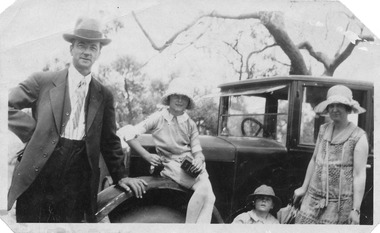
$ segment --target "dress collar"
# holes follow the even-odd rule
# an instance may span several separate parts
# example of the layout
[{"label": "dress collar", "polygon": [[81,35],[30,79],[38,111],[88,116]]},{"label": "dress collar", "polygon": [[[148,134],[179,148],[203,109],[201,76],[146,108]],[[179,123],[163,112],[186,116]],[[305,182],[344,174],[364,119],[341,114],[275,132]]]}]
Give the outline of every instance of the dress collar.
[{"label": "dress collar", "polygon": [[[162,111],[163,116],[166,121],[170,122],[172,121],[174,117],[168,110],[168,108],[164,108]],[[180,115],[176,117],[179,124],[180,123],[187,121],[189,118],[188,114],[185,111],[184,114]]]},{"label": "dress collar", "polygon": [[327,125],[327,127],[324,136],[323,135],[324,140],[328,141],[333,144],[340,144],[348,140],[348,139],[356,128],[356,126],[351,122],[349,122],[349,123],[345,129],[344,129],[337,135],[332,139],[334,125],[332,122]]}]

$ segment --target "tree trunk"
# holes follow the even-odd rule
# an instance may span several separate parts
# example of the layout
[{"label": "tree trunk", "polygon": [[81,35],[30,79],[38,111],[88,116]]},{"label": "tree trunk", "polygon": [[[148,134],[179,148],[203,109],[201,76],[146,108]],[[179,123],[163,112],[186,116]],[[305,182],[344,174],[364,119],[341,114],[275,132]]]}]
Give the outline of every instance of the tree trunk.
[{"label": "tree trunk", "polygon": [[290,60],[291,66],[289,73],[291,75],[308,75],[310,74],[307,68],[302,55],[299,50],[290,38],[288,34],[284,29],[285,28],[284,23],[283,14],[279,12],[261,12],[260,20],[274,38],[277,44],[279,45]]}]

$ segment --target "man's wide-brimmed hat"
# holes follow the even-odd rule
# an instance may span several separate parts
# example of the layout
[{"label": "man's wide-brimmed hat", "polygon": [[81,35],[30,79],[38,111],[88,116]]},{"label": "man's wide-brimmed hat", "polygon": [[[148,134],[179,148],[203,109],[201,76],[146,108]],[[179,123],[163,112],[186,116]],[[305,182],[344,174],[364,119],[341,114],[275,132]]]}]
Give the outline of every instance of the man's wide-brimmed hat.
[{"label": "man's wide-brimmed hat", "polygon": [[274,209],[275,213],[281,207],[282,203],[279,197],[276,196],[272,187],[266,185],[262,185],[255,189],[254,193],[250,194],[247,198],[247,201],[250,202],[254,201],[257,196],[268,196],[272,198],[274,205],[273,211]]},{"label": "man's wide-brimmed hat", "polygon": [[164,105],[169,105],[169,96],[174,94],[179,95],[183,95],[189,98],[189,103],[187,107],[187,109],[194,109],[195,105],[195,102],[193,97],[194,91],[193,83],[189,79],[185,78],[177,78],[173,80],[170,82],[168,89],[161,99],[161,103]]},{"label": "man's wide-brimmed hat", "polygon": [[92,18],[82,17],[81,16],[76,23],[73,33],[67,33],[63,34],[63,38],[67,41],[71,43],[76,39],[94,42],[100,42],[102,46],[108,45],[111,41],[110,39],[106,38],[105,37],[101,30],[101,24],[99,20]]},{"label": "man's wide-brimmed hat", "polygon": [[352,112],[358,114],[364,113],[366,110],[360,106],[360,105],[357,101],[353,100],[353,98],[352,91],[347,87],[343,85],[335,85],[328,90],[326,100],[318,104],[313,110],[317,113],[327,114],[327,106],[331,104],[338,103],[346,105],[352,108]]}]

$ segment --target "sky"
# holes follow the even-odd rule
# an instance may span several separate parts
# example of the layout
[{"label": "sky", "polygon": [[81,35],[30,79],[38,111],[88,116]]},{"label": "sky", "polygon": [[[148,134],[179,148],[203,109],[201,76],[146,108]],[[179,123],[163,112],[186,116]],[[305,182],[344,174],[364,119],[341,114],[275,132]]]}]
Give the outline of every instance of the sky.
[{"label": "sky", "polygon": [[[239,12],[243,9],[250,10],[249,0],[238,0],[239,4],[232,8],[228,1],[220,1],[217,7],[211,0],[204,5],[204,1],[193,0],[192,5],[183,7],[179,3],[174,7],[176,11],[166,14],[177,1],[168,0],[126,1],[112,0],[108,1],[96,0],[91,1],[25,0],[18,0],[0,19],[0,28],[6,28],[2,34],[0,57],[0,76],[13,77],[1,80],[7,86],[13,86],[24,79],[26,75],[41,69],[44,65],[55,57],[66,59],[70,59],[67,42],[62,39],[62,33],[71,31],[76,18],[85,11],[96,14],[99,9],[95,7],[101,5],[103,21],[109,21],[111,17],[117,17],[124,21],[125,27],[117,33],[109,35],[113,40],[111,44],[103,49],[97,64],[108,64],[124,51],[133,56],[142,63],[148,62],[144,69],[152,78],[161,78],[168,77],[170,73],[179,71],[188,75],[196,76],[201,81],[212,83],[230,81],[229,78],[236,80],[235,73],[232,69],[220,69],[220,66],[227,67],[227,62],[224,57],[214,53],[211,59],[203,52],[193,46],[185,47],[178,44],[163,52],[159,53],[153,49],[129,13],[134,10],[144,26],[158,45],[162,44],[176,31],[192,20],[203,11],[214,8],[221,12]],[[365,56],[366,52],[362,50],[355,50],[356,54],[345,61],[336,72],[336,77],[348,77],[357,79],[361,71],[370,70],[373,60],[373,56]],[[285,4],[275,4],[270,7],[278,11],[282,8],[288,8],[289,12],[286,18],[290,20],[286,25],[289,31],[303,30],[305,24],[299,30],[297,23],[301,25],[304,15],[313,13],[309,11],[293,13],[292,8]],[[323,48],[330,46],[330,43],[322,43],[316,34],[314,46],[332,56],[335,50]],[[323,23],[323,18],[319,17],[319,10],[327,11],[323,7],[314,11],[313,20]],[[205,46],[221,47],[222,41],[215,39],[215,44],[212,37]],[[322,74],[322,66],[316,66],[314,75]],[[233,30],[236,24],[231,23],[229,28],[225,29],[226,33]],[[256,6],[259,11],[266,7],[268,1],[264,1],[264,6]],[[293,33],[293,37],[299,40],[303,38]],[[316,64],[315,59],[310,59],[310,64]],[[224,35],[223,40],[232,40]],[[308,41],[315,39],[304,36]],[[356,62],[355,57],[363,62]],[[309,29],[318,30],[316,26]],[[372,75],[372,79],[379,78]],[[183,37],[181,42],[187,40]],[[113,6],[118,6],[117,11]],[[296,4],[293,8],[297,11]],[[247,7],[242,6],[245,3]],[[305,35],[309,34],[303,31]]]},{"label": "sky", "polygon": [[[12,69],[4,66],[7,64],[0,64],[1,69],[0,72],[0,76],[4,76],[4,74],[13,74],[14,79],[5,81],[1,78],[1,84],[5,84],[5,86],[16,83],[26,77],[22,76],[32,71],[41,66],[41,59],[45,59],[42,61],[47,61],[51,58],[46,55],[46,57],[38,55],[39,59],[33,57],[34,52],[44,51],[47,46],[49,48],[49,52],[54,53],[58,56],[67,56],[67,54],[62,54],[62,51],[58,48],[66,45],[63,40],[56,44],[49,44],[48,42],[44,45],[39,44],[35,49],[25,55],[30,62],[31,63],[25,64],[25,59],[16,59],[17,55],[9,54],[15,57],[10,61]],[[378,11],[379,7],[376,4],[377,0],[344,0],[340,1],[347,6],[375,35],[380,36],[380,16]],[[49,37],[60,37],[60,33],[64,31],[68,31],[72,25],[72,24],[59,24],[63,26],[57,26],[56,30],[56,34],[46,31],[41,27],[35,30],[36,33],[28,36],[35,36],[36,40],[39,39],[48,41]],[[124,44],[124,46],[138,54],[138,51],[145,50],[149,45],[148,43],[142,36],[141,43],[132,45],[119,41],[116,45]],[[144,4],[136,0],[134,3],[133,7],[137,12],[141,12],[156,4],[157,1],[144,1]],[[0,46],[8,46],[8,48],[12,48],[12,44],[16,44],[25,38],[20,37],[9,39],[3,42],[0,35]],[[3,11],[16,1],[10,0],[1,0],[0,7],[0,13],[4,13]],[[4,100],[6,100],[4,88],[0,88],[2,102],[2,107]],[[155,58],[155,50],[142,55]],[[23,64],[23,70],[17,70],[15,63]],[[6,232],[6,225],[4,229],[0,220],[0,232]],[[34,14],[38,14],[38,9],[29,8],[29,10]],[[129,32],[138,33],[137,29],[131,27]],[[7,122],[2,113],[0,120],[0,122]],[[127,12],[121,9],[119,13],[122,17]],[[220,75],[219,73],[208,73],[205,75]],[[105,61],[110,54],[103,54]],[[7,166],[1,167],[0,165],[0,170],[5,171]],[[47,35],[47,37],[42,36],[38,39],[38,34]],[[6,190],[3,190],[1,195],[6,195]],[[46,1],[48,7],[49,0],[40,0],[42,1]],[[186,69],[182,66],[179,66],[178,69]],[[21,30],[18,28],[13,28],[14,31]],[[72,12],[73,16],[79,12]],[[340,75],[345,76],[343,70]],[[4,177],[2,172],[0,173],[0,177]],[[157,76],[161,75],[165,75],[165,73],[160,74],[156,74]],[[4,27],[4,22],[0,22],[0,26],[2,24]],[[0,205],[0,209],[3,209],[3,205]],[[173,30],[177,29],[175,24]],[[150,69],[155,70],[154,66]],[[21,2],[26,2],[26,0],[22,0]],[[110,9],[104,9],[105,12]],[[191,14],[191,12],[186,12],[187,14]],[[378,77],[379,73],[374,76]],[[117,41],[122,39],[114,39]],[[376,232],[380,232],[379,228]],[[19,53],[22,51],[15,51]],[[360,70],[359,68],[353,70]],[[160,35],[158,32],[156,35]],[[161,38],[155,38],[159,40]],[[127,38],[126,41],[130,41]],[[365,63],[364,59],[362,62]]]},{"label": "sky", "polygon": [[[130,12],[135,11],[141,22],[157,44],[161,45],[174,33],[190,22],[201,13],[211,9],[232,14],[246,10],[250,12],[252,7],[249,0],[238,0],[236,6],[231,8],[231,1],[218,1],[219,4],[211,4],[217,1],[208,1],[193,0],[191,4],[184,6],[174,3],[186,1],[156,0],[137,1],[133,0],[125,1],[116,0],[104,1],[100,0],[84,1],[67,0],[63,1],[53,0],[18,0],[0,19],[0,29],[5,28],[0,46],[0,76],[13,78],[1,79],[4,86],[13,86],[24,79],[26,75],[39,70],[47,63],[56,57],[69,60],[68,45],[62,38],[62,33],[71,31],[76,18],[86,10],[90,14],[98,14],[99,8],[103,11],[101,16],[105,22],[110,21],[112,16],[122,20],[125,27],[117,33],[110,35],[112,43],[103,49],[97,64],[108,64],[119,56],[127,53],[141,63],[146,64],[143,70],[152,78],[167,78],[172,72],[180,72],[184,75],[193,76],[202,85],[206,85],[236,80],[236,73],[232,68],[224,69],[229,66],[226,58],[213,52],[210,56],[194,46],[186,46],[185,42],[191,41],[191,35],[184,34],[178,43],[161,53],[153,50],[149,42],[138,27]],[[336,48],[329,47],[335,43],[321,43],[321,35],[314,33],[315,38],[306,37],[310,33],[305,30],[319,30],[317,26],[308,28],[306,23],[302,22],[303,17],[309,17],[311,21],[324,23],[324,18],[320,16],[330,9],[323,8],[323,3],[318,10],[301,12],[296,10],[315,5],[312,1],[304,1],[312,4],[296,4],[292,6],[282,3],[288,1],[276,1],[276,4],[268,4],[266,0],[262,5],[256,3],[261,1],[255,0],[257,11],[267,8],[278,10],[287,9],[286,22],[287,29],[297,43],[302,39],[312,41],[315,48],[333,54]],[[357,79],[361,77],[363,71],[374,74],[380,73],[380,68],[373,68],[373,61],[380,53],[370,53],[380,49],[379,43],[369,52],[359,49],[336,70],[335,77],[340,78],[348,78]],[[239,23],[232,22],[224,28],[226,33],[213,41],[214,37],[202,37],[209,39],[196,41],[199,44],[219,49],[224,46],[223,41],[232,39],[226,35],[234,35],[239,28],[234,27]],[[313,66],[313,75],[320,75],[324,68],[312,59],[308,59],[307,64]],[[368,75],[370,80],[374,80],[380,76]],[[248,46],[241,51],[248,51],[253,48]],[[232,53],[224,48],[221,53]],[[197,30],[202,31],[204,27],[198,25]],[[281,59],[286,63],[287,59]]]},{"label": "sky", "polygon": [[[359,1],[355,0],[342,0],[341,2],[354,12],[356,16],[362,20],[366,26],[370,28],[375,34],[380,35],[380,25],[378,22],[379,18],[378,13],[378,8],[376,2],[378,1],[374,0],[363,0]],[[1,0],[0,7],[0,14],[8,7],[13,4],[16,0]]]}]

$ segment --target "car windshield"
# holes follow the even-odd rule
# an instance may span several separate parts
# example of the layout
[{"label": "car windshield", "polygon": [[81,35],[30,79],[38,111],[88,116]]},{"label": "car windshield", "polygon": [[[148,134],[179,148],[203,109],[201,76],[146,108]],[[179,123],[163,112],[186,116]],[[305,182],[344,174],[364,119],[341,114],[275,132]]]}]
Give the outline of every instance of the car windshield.
[{"label": "car windshield", "polygon": [[222,95],[221,100],[219,135],[222,136],[247,137],[259,137],[270,138],[282,143],[285,145],[287,132],[288,107],[289,103],[288,98],[289,87],[286,85],[271,86],[261,87],[253,90],[236,92]]}]

